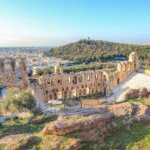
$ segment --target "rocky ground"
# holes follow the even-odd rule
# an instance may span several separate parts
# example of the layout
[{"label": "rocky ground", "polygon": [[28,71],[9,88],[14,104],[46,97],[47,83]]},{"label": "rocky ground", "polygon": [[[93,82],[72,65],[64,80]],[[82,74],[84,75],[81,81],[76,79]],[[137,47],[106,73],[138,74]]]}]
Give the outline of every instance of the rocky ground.
[{"label": "rocky ground", "polygon": [[[57,114],[45,117],[37,117],[30,120],[26,122],[21,122],[9,124],[2,124],[0,131],[0,149],[10,150],[13,149],[27,149],[58,150],[68,150],[93,149],[97,150],[102,149],[111,149],[112,144],[110,142],[107,138],[114,136],[121,130],[124,132],[127,131],[124,129],[131,127],[138,126],[138,123],[150,123],[150,109],[149,105],[150,103],[150,99],[143,99],[138,101],[134,100],[127,102],[113,104],[107,105],[101,105],[98,109],[90,108],[75,108],[71,110],[64,110],[57,115]],[[127,149],[128,145],[121,143],[121,148],[119,144],[119,149]],[[115,147],[118,141],[115,141]],[[144,132],[142,128],[143,133]]]},{"label": "rocky ground", "polygon": [[118,86],[113,90],[113,94],[107,99],[108,102],[112,101],[116,101],[119,102],[125,100],[125,95],[128,91],[130,89],[138,89],[144,87],[148,89],[150,89],[150,76],[145,74],[135,72],[133,73],[127,77],[128,78],[124,81]]}]

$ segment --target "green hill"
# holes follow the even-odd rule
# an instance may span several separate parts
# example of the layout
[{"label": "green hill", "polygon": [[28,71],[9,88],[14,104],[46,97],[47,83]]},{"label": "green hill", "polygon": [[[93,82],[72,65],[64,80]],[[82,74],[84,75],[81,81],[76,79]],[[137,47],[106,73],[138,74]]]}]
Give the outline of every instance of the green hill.
[{"label": "green hill", "polygon": [[85,62],[100,61],[98,60],[105,61],[110,60],[114,58],[116,54],[122,54],[126,56],[130,55],[128,54],[134,51],[137,51],[141,58],[147,62],[147,63],[150,62],[150,45],[138,45],[124,44],[111,42],[96,40],[84,39],[80,40],[80,41],[72,43],[56,48],[52,48],[48,54],[50,56],[61,57],[59,58],[67,59],[79,62],[80,63]]}]

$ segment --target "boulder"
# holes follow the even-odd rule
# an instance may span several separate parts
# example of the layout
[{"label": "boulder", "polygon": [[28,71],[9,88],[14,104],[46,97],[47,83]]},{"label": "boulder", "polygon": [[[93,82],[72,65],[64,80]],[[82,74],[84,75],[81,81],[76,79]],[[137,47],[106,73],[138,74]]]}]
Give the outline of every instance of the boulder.
[{"label": "boulder", "polygon": [[121,103],[110,105],[109,105],[105,108],[110,111],[115,117],[123,117],[130,116],[134,114],[135,106],[131,103],[127,102],[125,103]]},{"label": "boulder", "polygon": [[138,97],[140,98],[149,97],[150,93],[149,95],[149,92],[147,88],[140,88],[139,91],[139,96]]},{"label": "boulder", "polygon": [[[87,115],[87,109],[82,110],[74,111],[73,110],[68,113],[70,114],[64,114],[58,119],[57,120],[46,125],[42,131],[45,137],[47,135],[54,137],[57,136],[57,141],[51,142],[52,147],[55,149],[60,149],[62,141],[61,142],[62,137],[68,137],[71,139],[68,143],[67,147],[64,149],[68,150],[73,149],[79,150],[84,148],[85,144],[92,141],[97,141],[101,143],[92,147],[99,150],[102,145],[103,145],[105,138],[111,135],[119,129],[124,126],[129,126],[136,122],[143,121],[150,121],[150,107],[138,102],[131,103],[129,102],[123,102],[125,103],[120,103],[108,105],[102,105],[99,110],[104,110],[102,111],[98,111],[94,114],[91,113]],[[59,137],[61,139],[58,141]],[[88,111],[89,113],[89,108]]]},{"label": "boulder", "polygon": [[130,89],[125,95],[125,99],[127,99],[138,98],[139,96],[139,90],[137,89]]},{"label": "boulder", "polygon": [[65,117],[55,122],[47,124],[44,128],[42,132],[43,134],[47,134],[64,135],[69,134],[73,132],[80,131],[89,131],[91,129],[95,128],[99,128],[105,125],[107,121],[109,121],[112,116],[110,113],[105,113],[107,114],[97,114],[89,116],[83,117],[85,116],[75,116]]},{"label": "boulder", "polygon": [[139,98],[142,98],[149,97],[150,93],[147,88],[140,88],[138,89],[130,89],[125,95],[125,99]]}]

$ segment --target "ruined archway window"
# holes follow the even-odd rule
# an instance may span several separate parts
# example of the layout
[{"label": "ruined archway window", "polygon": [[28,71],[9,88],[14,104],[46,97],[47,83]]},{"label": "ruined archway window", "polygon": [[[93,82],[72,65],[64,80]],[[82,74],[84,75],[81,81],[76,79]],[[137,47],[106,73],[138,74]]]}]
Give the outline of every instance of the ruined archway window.
[{"label": "ruined archway window", "polygon": [[83,76],[79,77],[79,82],[82,82],[82,77]]},{"label": "ruined archway window", "polygon": [[84,95],[86,95],[86,89],[84,89]]},{"label": "ruined archway window", "polygon": [[69,84],[71,81],[71,77],[68,77]]},{"label": "ruined archway window", "polygon": [[49,98],[50,101],[52,99],[52,95],[50,93]]},{"label": "ruined archway window", "polygon": [[117,82],[118,85],[120,83],[120,79],[118,77]]},{"label": "ruined archway window", "polygon": [[88,82],[90,79],[90,75],[88,75],[87,78]]},{"label": "ruined archway window", "polygon": [[62,85],[62,81],[60,80],[57,81],[58,85]]},{"label": "ruined archway window", "polygon": [[90,88],[88,86],[86,89],[86,94],[89,94],[90,92]]},{"label": "ruined archway window", "polygon": [[54,99],[57,99],[57,93],[54,93]]},{"label": "ruined archway window", "polygon": [[95,92],[93,88],[92,90],[92,94],[96,93]]},{"label": "ruined archway window", "polygon": [[96,73],[95,76],[96,80],[98,76],[97,75]]},{"label": "ruined archway window", "polygon": [[70,96],[70,99],[72,94],[70,90],[69,92],[69,98]]},{"label": "ruined archway window", "polygon": [[67,92],[64,92],[64,98],[67,99]]},{"label": "ruined archway window", "polygon": [[82,96],[82,90],[79,90],[79,96]]},{"label": "ruined archway window", "polygon": [[73,84],[77,84],[77,77],[75,75],[73,79]]},{"label": "ruined archway window", "polygon": [[47,84],[50,84],[50,81],[48,81]]}]

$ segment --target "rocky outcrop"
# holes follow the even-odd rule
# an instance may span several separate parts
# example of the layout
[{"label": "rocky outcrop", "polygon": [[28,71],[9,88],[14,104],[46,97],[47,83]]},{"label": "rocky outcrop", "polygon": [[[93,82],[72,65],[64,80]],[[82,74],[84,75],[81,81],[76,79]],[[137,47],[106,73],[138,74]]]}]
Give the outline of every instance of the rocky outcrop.
[{"label": "rocky outcrop", "polygon": [[87,131],[94,128],[100,128],[106,124],[110,119],[111,118],[111,114],[109,113],[105,114],[99,114],[83,117],[85,116],[76,116],[66,117],[62,118],[57,121],[53,123],[46,125],[42,132],[45,134],[49,134],[62,135],[70,134],[70,133],[78,131]]},{"label": "rocky outcrop", "polygon": [[135,105],[131,104],[133,103],[125,102],[127,103],[122,103],[110,105],[109,105],[105,108],[110,112],[116,117],[125,117],[133,115],[135,112]]},{"label": "rocky outcrop", "polygon": [[142,98],[149,97],[150,94],[147,88],[140,88],[138,89],[130,89],[125,95],[125,99],[138,98]]},{"label": "rocky outcrop", "polygon": [[147,88],[140,88],[139,91],[139,98],[149,97],[150,94]]},{"label": "rocky outcrop", "polygon": [[[79,150],[83,148],[85,143],[87,142],[94,141],[98,141],[101,143],[103,143],[106,137],[111,135],[122,126],[130,125],[136,122],[143,121],[150,121],[150,108],[147,106],[141,103],[136,103],[124,102],[126,103],[121,103],[110,105],[104,105],[100,107],[96,114],[89,114],[83,113],[85,110],[82,111],[82,109],[78,110],[77,116],[75,116],[75,112],[69,113],[69,115],[64,113],[58,120],[48,124],[45,126],[42,132],[44,136],[48,135],[52,135],[52,136],[56,135],[58,137],[66,136],[75,139],[77,139],[71,143],[67,145],[66,149],[69,150],[75,149]],[[81,114],[83,115],[78,115]]]}]

